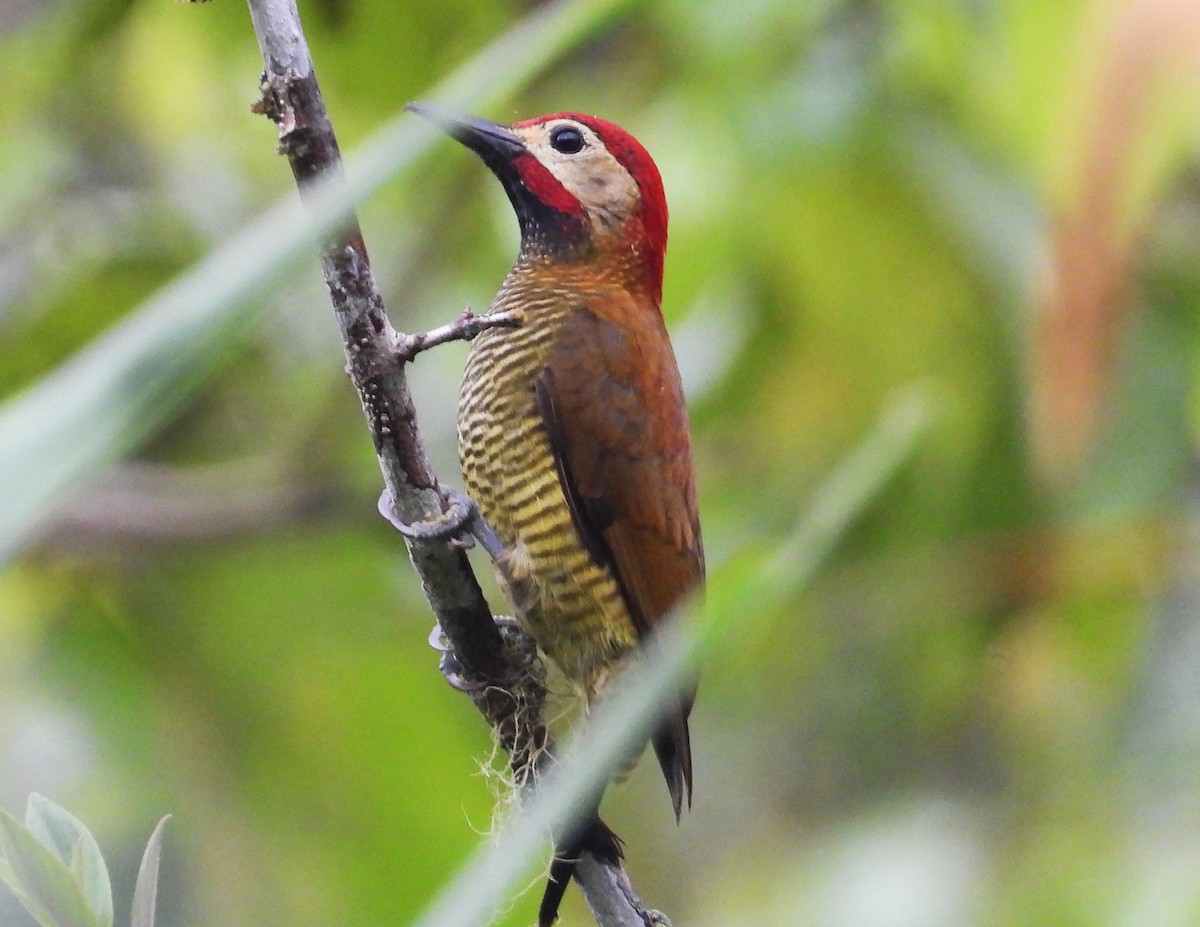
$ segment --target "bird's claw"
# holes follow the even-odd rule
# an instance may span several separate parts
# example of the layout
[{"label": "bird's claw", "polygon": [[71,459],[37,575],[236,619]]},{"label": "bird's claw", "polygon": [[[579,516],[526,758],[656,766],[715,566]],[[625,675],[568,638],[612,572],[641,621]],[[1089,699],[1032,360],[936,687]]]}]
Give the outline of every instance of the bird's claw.
[{"label": "bird's claw", "polygon": [[428,639],[430,646],[441,654],[439,662],[439,669],[448,684],[457,691],[470,693],[475,687],[467,680],[461,664],[454,652],[452,644],[439,624],[435,623]]},{"label": "bird's claw", "polygon": [[428,640],[429,645],[435,650],[441,653],[449,652],[452,648],[452,644],[439,623],[436,622],[429,635]]},{"label": "bird's claw", "polygon": [[446,507],[442,513],[434,517],[420,522],[408,523],[399,518],[390,492],[386,488],[379,497],[378,510],[401,535],[410,540],[431,541],[444,540],[461,549],[468,549],[474,545],[472,534],[463,532],[478,516],[478,510],[473,501],[466,496],[453,490],[442,490],[442,497]]},{"label": "bird's claw", "polygon": [[[471,682],[465,674],[464,669],[455,652],[452,643],[439,624],[436,622],[428,637],[428,644],[441,654],[439,669],[449,685],[458,691],[469,693],[476,691],[483,687],[482,684]],[[512,616],[500,615],[492,617],[500,632],[519,630],[519,625]]]},{"label": "bird's claw", "polygon": [[390,492],[385,488],[381,494],[378,503],[378,511],[401,534],[408,539],[425,541],[446,540],[454,547],[464,550],[469,549],[478,541],[494,563],[499,563],[505,552],[502,542],[480,512],[476,503],[469,497],[452,489],[441,488],[441,495],[446,507],[441,514],[431,519],[410,524],[399,518]]}]

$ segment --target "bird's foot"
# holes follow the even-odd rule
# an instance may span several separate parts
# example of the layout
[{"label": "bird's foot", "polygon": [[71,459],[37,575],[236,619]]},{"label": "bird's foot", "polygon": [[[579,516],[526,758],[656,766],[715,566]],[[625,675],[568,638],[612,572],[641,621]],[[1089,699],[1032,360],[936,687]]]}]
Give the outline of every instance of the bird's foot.
[{"label": "bird's foot", "polygon": [[[429,645],[441,654],[439,669],[449,685],[456,690],[469,693],[479,690],[485,684],[473,683],[467,679],[463,667],[456,654],[452,643],[439,624],[435,623],[428,639]],[[512,616],[499,615],[492,618],[503,635],[522,634],[519,625]],[[536,656],[535,647],[529,660]]]},{"label": "bird's foot", "polygon": [[439,662],[439,669],[448,684],[457,691],[470,692],[475,688],[468,680],[464,674],[463,668],[453,649],[453,645],[445,634],[440,624],[436,622],[428,638],[430,646],[441,654]]},{"label": "bird's foot", "polygon": [[411,540],[433,541],[457,539],[473,514],[474,505],[469,498],[449,490],[442,490],[442,497],[445,508],[441,514],[425,520],[413,523],[404,522],[397,513],[394,500],[389,490],[385,488],[381,494],[378,503],[378,510],[400,534]]},{"label": "bird's foot", "polygon": [[396,513],[394,501],[386,488],[379,497],[378,510],[400,534],[410,540],[429,541],[444,540],[461,549],[470,549],[477,540],[493,560],[503,554],[503,547],[494,531],[482,516],[476,503],[467,496],[452,489],[442,489],[441,494],[445,507],[442,513],[430,519],[414,523],[406,523]]}]

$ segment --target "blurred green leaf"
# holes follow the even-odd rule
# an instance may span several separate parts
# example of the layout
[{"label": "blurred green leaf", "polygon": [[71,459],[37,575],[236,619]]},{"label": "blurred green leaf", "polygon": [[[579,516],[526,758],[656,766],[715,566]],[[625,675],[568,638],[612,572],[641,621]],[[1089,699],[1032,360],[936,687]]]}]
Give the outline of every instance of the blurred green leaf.
[{"label": "blurred green leaf", "polygon": [[101,927],[101,922],[89,907],[88,902],[69,868],[38,838],[7,812],[0,812],[0,849],[7,862],[8,872],[0,870],[16,897],[42,927]]},{"label": "blurred green leaf", "polygon": [[75,847],[83,834],[87,833],[87,828],[76,818],[60,806],[37,793],[31,793],[27,803],[25,822],[26,828],[66,866],[70,866]]},{"label": "blurred green leaf", "polygon": [[101,927],[112,927],[113,919],[113,904],[111,884],[106,864],[97,843],[91,833],[85,830],[76,844],[71,859],[70,870],[83,891],[93,914]]},{"label": "blurred green leaf", "polygon": [[[691,418],[714,612],[737,624],[704,667],[695,721],[697,808],[675,829],[650,762],[609,793],[604,815],[627,840],[637,888],[684,923],[897,924],[938,897],[927,847],[899,851],[870,824],[883,808],[953,804],[974,864],[940,871],[970,903],[923,926],[1132,923],[1176,927],[1195,924],[1200,834],[1188,826],[1200,779],[1200,596],[1195,466],[1200,402],[1200,192],[1195,181],[1194,90],[1197,4],[1109,3],[725,0],[612,4],[608,27],[509,96],[507,85],[555,47],[541,3],[381,4],[312,0],[304,5],[308,35],[344,151],[355,149],[405,101],[434,99],[433,83],[471,58],[480,69],[462,97],[437,101],[504,121],[568,109],[611,117],[644,143],[659,165],[672,212],[664,311],[693,400]],[[105,820],[143,820],[153,807],[174,807],[190,821],[177,923],[302,927],[411,921],[490,828],[497,787],[477,775],[488,734],[467,701],[447,694],[424,646],[426,610],[394,537],[370,520],[377,475],[311,258],[302,248],[270,306],[236,305],[208,348],[193,344],[187,314],[164,321],[182,333],[126,381],[143,410],[117,448],[85,378],[25,420],[27,449],[68,421],[99,465],[136,445],[146,463],[122,467],[89,492],[84,471],[0,470],[0,525],[11,525],[9,499],[49,477],[88,493],[37,549],[0,575],[0,793],[26,795],[31,774],[50,794],[103,796]],[[5,398],[62,362],[293,187],[268,123],[247,113],[260,64],[244,5],[84,0],[107,26],[79,40],[78,4],[0,3],[0,75],[20,91],[0,99],[0,382]],[[428,152],[407,176],[374,191],[359,213],[394,323],[424,328],[493,293],[516,248],[516,225],[503,191],[469,153],[401,120],[376,137],[398,158]],[[1046,341],[1040,320],[1056,317],[1054,290],[1081,314],[1114,307],[1099,445],[1071,487],[1040,482],[1029,440]],[[927,383],[937,420],[919,449],[818,566],[778,541],[898,384]],[[421,423],[441,476],[453,473],[454,393],[465,345],[425,355],[411,370]],[[234,496],[256,498],[258,482],[237,474],[248,453],[308,503],[225,522],[223,486],[180,490],[191,464],[220,463]],[[528,927],[537,898],[533,886],[495,924]],[[0,925],[33,923],[0,888]],[[867,852],[869,865],[834,864],[847,840]],[[534,9],[492,58],[477,52]],[[570,891],[563,923],[587,923],[582,901]],[[348,182],[369,182],[351,156]]]},{"label": "blurred green leaf", "polygon": [[147,844],[140,866],[135,886],[130,925],[134,927],[154,927],[155,919],[159,869],[165,826],[172,816],[166,815],[158,822]]},{"label": "blurred green leaf", "polygon": [[[402,114],[383,127],[347,164],[345,184],[338,179],[314,191],[305,210],[292,195],[232,237],[189,272],[176,279],[126,319],[44,379],[0,407],[0,564],[13,556],[27,540],[39,521],[112,461],[136,445],[165,420],[184,396],[191,393],[218,361],[223,348],[246,334],[250,321],[265,305],[247,306],[248,301],[338,223],[350,208],[443,139],[416,119]],[[632,0],[583,0],[540,8],[453,74],[428,99],[462,105],[467,98],[476,103],[499,100],[620,11],[633,5]]]},{"label": "blurred green leaf", "polygon": [[91,910],[102,927],[111,927],[113,919],[113,906],[110,877],[105,862],[95,839],[87,827],[68,811],[40,794],[32,793],[28,799],[26,817],[26,828],[68,868],[85,895]]}]

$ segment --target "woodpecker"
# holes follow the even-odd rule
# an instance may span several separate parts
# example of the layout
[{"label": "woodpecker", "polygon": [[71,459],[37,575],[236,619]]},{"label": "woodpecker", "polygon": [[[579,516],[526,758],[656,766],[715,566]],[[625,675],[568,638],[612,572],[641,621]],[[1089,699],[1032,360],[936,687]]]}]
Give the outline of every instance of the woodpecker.
[{"label": "woodpecker", "polygon": [[[519,328],[487,328],[474,339],[463,376],[458,409],[459,458],[466,487],[504,546],[497,569],[518,619],[543,651],[590,700],[602,694],[609,679],[652,638],[654,628],[684,597],[701,587],[705,569],[687,414],[678,368],[660,309],[668,214],[660,173],[644,147],[620,126],[594,116],[564,112],[502,126],[477,117],[452,115],[420,103],[408,106],[476,153],[503,185],[521,226],[521,249],[488,313],[518,310],[524,318]],[[690,807],[693,780],[688,718],[696,691],[693,683],[681,691],[651,738],[678,821],[685,800]],[[619,857],[616,835],[592,830],[558,845],[567,862],[553,870],[538,923],[553,923],[574,855],[584,848]]]}]

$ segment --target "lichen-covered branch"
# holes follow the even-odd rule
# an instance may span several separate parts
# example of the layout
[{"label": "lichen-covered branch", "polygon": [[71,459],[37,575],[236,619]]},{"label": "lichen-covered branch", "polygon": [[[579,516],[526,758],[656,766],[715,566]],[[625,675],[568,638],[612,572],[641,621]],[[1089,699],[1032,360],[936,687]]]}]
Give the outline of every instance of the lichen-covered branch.
[{"label": "lichen-covered branch", "polygon": [[[373,278],[367,251],[356,219],[352,215],[321,247],[320,260],[347,357],[347,370],[360,398],[395,519],[408,525],[439,519],[445,501],[417,427],[416,413],[406,381],[405,362],[421,350],[452,339],[472,337],[482,324],[519,324],[519,318],[485,322],[467,312],[453,323],[425,335],[407,336],[392,328]],[[541,716],[546,691],[540,673],[531,670],[533,642],[513,626],[498,627],[461,546],[443,539],[408,536],[408,551],[432,610],[447,641],[454,672],[506,749],[518,784],[527,784],[550,754],[550,742]],[[303,199],[318,184],[342,178],[341,158],[293,0],[247,0],[264,62],[261,100],[253,107],[278,125],[279,151],[287,157]],[[620,868],[585,857],[576,876],[600,927],[643,927],[653,922]]]}]

